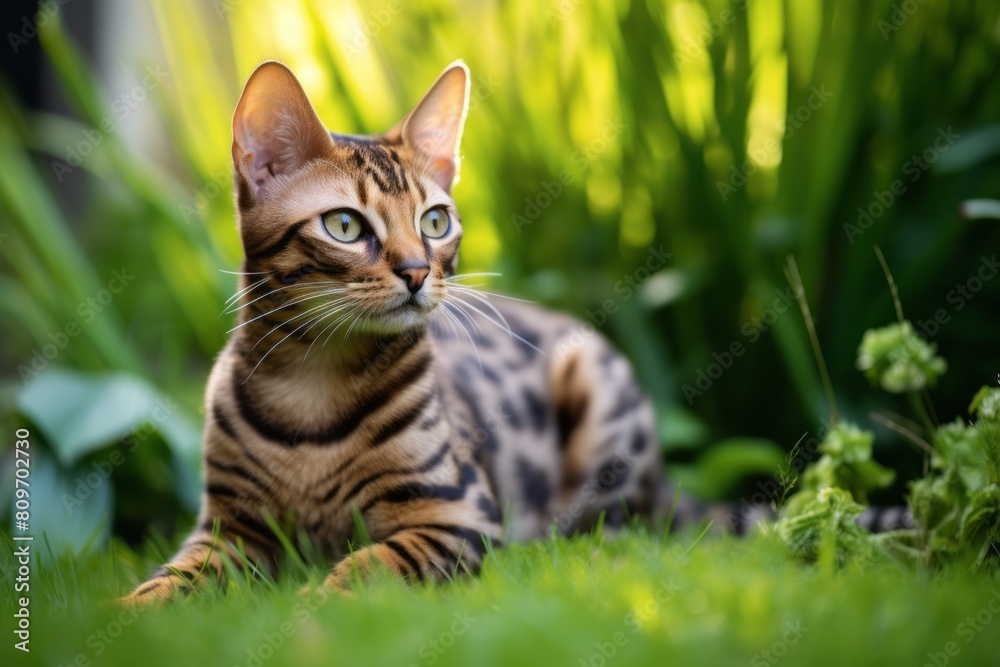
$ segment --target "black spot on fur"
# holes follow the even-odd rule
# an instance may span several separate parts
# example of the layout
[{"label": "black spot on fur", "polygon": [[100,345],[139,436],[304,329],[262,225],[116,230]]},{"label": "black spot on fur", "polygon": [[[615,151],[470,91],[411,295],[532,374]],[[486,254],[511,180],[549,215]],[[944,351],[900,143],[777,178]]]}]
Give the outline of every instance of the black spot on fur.
[{"label": "black spot on fur", "polygon": [[285,285],[293,284],[299,281],[304,276],[316,271],[317,267],[307,264],[306,264],[288,273],[284,274],[279,277],[280,282]]},{"label": "black spot on fur", "polygon": [[534,390],[530,389],[525,389],[524,394],[524,400],[528,415],[535,430],[540,432],[544,430],[548,421],[548,410],[546,405]]},{"label": "black spot on fur", "polygon": [[501,515],[497,506],[496,503],[484,495],[480,495],[477,501],[478,508],[482,511],[485,518],[489,521],[495,523],[499,523],[501,520]]},{"label": "black spot on fur", "polygon": [[523,421],[519,413],[508,398],[504,398],[501,403],[500,407],[502,419],[510,426],[514,429],[521,429],[523,426]]},{"label": "black spot on fur", "polygon": [[551,487],[544,471],[534,465],[526,459],[522,457],[517,460],[518,479],[520,479],[523,496],[530,506],[540,512],[546,511],[551,497]]},{"label": "black spot on fur", "polygon": [[502,383],[502,379],[492,367],[487,364],[482,364],[482,375],[489,381],[494,384],[499,385]]},{"label": "black spot on fur", "polygon": [[630,467],[625,460],[620,457],[616,457],[613,459],[605,462],[594,476],[596,483],[596,488],[599,493],[604,494],[619,488],[624,485],[627,480]]},{"label": "black spot on fur", "polygon": [[254,262],[274,256],[284,250],[300,232],[303,227],[307,224],[308,220],[304,220],[295,223],[286,229],[282,236],[270,245],[263,248],[257,248],[253,249],[245,248],[245,255],[250,262]]},{"label": "black spot on fur", "polygon": [[565,449],[568,445],[570,436],[583,421],[589,402],[589,394],[583,394],[577,400],[573,400],[566,404],[560,405],[556,411],[557,426],[559,437],[559,445],[561,449]]},{"label": "black spot on fur", "polygon": [[477,474],[475,468],[470,464],[463,464],[461,468],[457,486],[452,486],[436,484],[408,483],[397,486],[384,493],[369,500],[361,510],[363,514],[373,506],[380,503],[386,503],[403,504],[415,501],[424,500],[454,501],[464,498],[469,486],[477,480]]},{"label": "black spot on fur", "polygon": [[642,403],[643,397],[639,390],[634,386],[630,386],[621,392],[614,406],[605,418],[609,421],[613,421],[618,419],[638,408]]}]

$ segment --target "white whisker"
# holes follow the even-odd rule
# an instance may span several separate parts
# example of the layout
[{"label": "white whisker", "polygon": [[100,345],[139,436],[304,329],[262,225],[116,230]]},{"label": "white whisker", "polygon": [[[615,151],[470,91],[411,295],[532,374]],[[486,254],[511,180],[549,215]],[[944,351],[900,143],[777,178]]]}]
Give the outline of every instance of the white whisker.
[{"label": "white whisker", "polygon": [[273,272],[242,272],[226,270],[222,269],[218,269],[218,271],[229,274],[234,275],[248,276],[253,275],[262,275],[266,273],[275,273]]},{"label": "white whisker", "polygon": [[[242,384],[246,383],[268,355],[282,343],[301,329],[309,324],[313,320],[309,320],[284,336],[283,338],[276,343],[264,354],[251,371]],[[322,317],[322,314],[316,317]],[[263,338],[257,341],[259,343]]]},{"label": "white whisker", "polygon": [[[455,307],[457,311],[462,312],[458,306],[446,300],[444,300],[440,303],[447,308],[443,312],[448,314],[459,326],[461,330],[465,334],[473,348],[482,374],[483,368],[481,358],[477,347],[471,335],[467,329],[457,317],[455,314],[450,311],[450,308]],[[470,317],[463,312],[466,318]]]},{"label": "white whisker", "polygon": [[[482,294],[499,298],[531,304],[535,304],[536,302],[530,300],[519,298],[497,293],[490,292],[483,290],[475,290],[478,294]],[[469,289],[472,287],[468,285],[463,285],[449,284],[447,289],[452,290],[460,291],[464,289]]]},{"label": "white whisker", "polygon": [[[303,356],[302,362],[303,366],[312,349],[315,344],[331,326],[342,320],[350,315],[356,304],[349,304],[322,314],[320,321],[315,322],[314,326],[319,326],[326,318],[331,318],[346,310],[348,311],[335,319],[324,327],[313,339]],[[319,347],[324,347],[325,343]]]},{"label": "white whisker", "polygon": [[226,307],[228,308],[230,304],[234,302],[253,289],[269,280],[273,276],[273,272],[260,280],[237,292],[228,299],[225,303]]},{"label": "white whisker", "polygon": [[[319,298],[330,295],[332,293],[315,293],[294,301],[287,302],[269,311],[264,312],[257,316],[237,325],[229,330],[227,333],[230,333],[280,310],[315,298]],[[325,302],[325,305],[336,305],[350,299],[350,297],[340,297],[331,301]]]},{"label": "white whisker", "polygon": [[356,313],[358,308],[357,304],[352,304],[352,308],[347,312],[329,325],[317,336],[317,338],[323,335],[327,328],[334,326],[322,344],[321,348],[325,347],[339,327],[346,321]]},{"label": "white whisker", "polygon": [[505,328],[501,324],[484,313],[473,305],[467,302],[462,302],[463,304],[477,313],[488,321],[507,333],[511,336],[544,356],[547,356],[545,352],[512,330],[509,326]]},{"label": "white whisker", "polygon": [[298,319],[318,310],[322,310],[328,308],[337,307],[337,302],[325,302],[278,324],[265,334],[258,338],[257,342],[251,347],[251,350],[256,348],[259,343],[276,331],[287,324],[291,323]]},{"label": "white whisker", "polygon": [[256,302],[269,297],[279,292],[286,290],[299,289],[303,290],[314,289],[330,289],[334,291],[345,292],[349,290],[343,287],[327,288],[330,285],[340,285],[339,281],[319,281],[310,283],[295,283],[276,288],[263,295],[249,301],[236,307],[230,306],[223,312],[226,314],[236,312],[251,305]]},{"label": "white whisker", "polygon": [[477,277],[499,277],[503,274],[495,272],[475,272],[473,273],[457,274],[445,278],[446,282],[451,282],[466,278]]},{"label": "white whisker", "polygon": [[457,298],[462,295],[468,295],[473,297],[480,301],[490,308],[498,317],[508,331],[512,331],[508,322],[501,312],[480,293],[473,290],[465,291],[460,291],[454,295]]}]

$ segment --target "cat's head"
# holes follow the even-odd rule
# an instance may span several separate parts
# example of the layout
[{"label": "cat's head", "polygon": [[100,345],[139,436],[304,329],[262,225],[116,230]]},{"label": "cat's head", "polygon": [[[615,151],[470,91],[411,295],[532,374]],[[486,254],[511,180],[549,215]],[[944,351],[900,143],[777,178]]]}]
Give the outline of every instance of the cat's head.
[{"label": "cat's head", "polygon": [[422,99],[396,126],[383,135],[357,136],[332,133],[323,126],[294,74],[280,62],[265,62],[249,78],[233,117],[233,154],[239,230],[245,255],[245,272],[272,277],[270,282],[293,286],[290,291],[309,296],[309,302],[336,304],[341,314],[355,316],[370,331],[393,333],[422,324],[445,295],[447,276],[453,273],[463,229],[451,193],[459,168],[458,149],[468,103],[469,74],[460,61],[447,68]]}]

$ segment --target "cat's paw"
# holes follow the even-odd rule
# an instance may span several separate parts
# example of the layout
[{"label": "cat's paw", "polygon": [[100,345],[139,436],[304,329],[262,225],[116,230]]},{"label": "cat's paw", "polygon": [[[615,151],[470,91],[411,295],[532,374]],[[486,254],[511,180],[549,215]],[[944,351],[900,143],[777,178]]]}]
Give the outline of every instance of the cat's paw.
[{"label": "cat's paw", "polygon": [[171,578],[164,576],[155,578],[142,584],[128,594],[118,598],[113,602],[118,606],[127,608],[144,607],[155,605],[163,605],[169,603],[175,594],[180,590]]},{"label": "cat's paw", "polygon": [[331,583],[331,577],[327,577],[322,583],[311,582],[303,586],[297,590],[296,594],[300,599],[307,600],[317,605],[326,602],[329,598],[333,596],[352,599],[357,597],[356,592]]}]

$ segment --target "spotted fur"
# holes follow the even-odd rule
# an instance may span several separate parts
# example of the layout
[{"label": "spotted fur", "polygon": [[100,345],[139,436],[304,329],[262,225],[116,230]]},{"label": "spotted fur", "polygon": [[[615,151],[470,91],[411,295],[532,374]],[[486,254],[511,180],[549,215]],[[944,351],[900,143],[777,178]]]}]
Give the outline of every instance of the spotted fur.
[{"label": "spotted fur", "polygon": [[[662,468],[651,405],[634,379],[629,363],[598,335],[571,318],[527,304],[473,293],[455,274],[462,222],[450,193],[458,171],[457,153],[468,97],[468,72],[460,62],[448,68],[408,117],[384,135],[365,137],[332,134],[323,128],[295,77],[281,63],[267,62],[251,76],[235,114],[233,152],[239,231],[245,256],[238,296],[231,304],[239,323],[213,368],[207,387],[203,493],[198,525],[171,561],[125,600],[138,604],[194,588],[222,571],[220,555],[238,545],[259,566],[275,571],[283,552],[271,525],[342,554],[353,531],[352,508],[361,514],[373,543],[334,564],[326,583],[342,589],[379,562],[409,580],[440,579],[480,567],[487,543],[543,537],[555,524],[564,535],[589,527],[603,511],[610,523],[650,513],[656,502]],[[363,221],[364,233],[351,243],[334,239],[325,213],[349,209]],[[447,213],[451,227],[440,239],[422,232],[421,218],[435,206]],[[339,212],[332,218],[346,235],[349,225]]]}]

